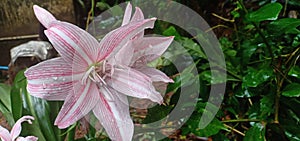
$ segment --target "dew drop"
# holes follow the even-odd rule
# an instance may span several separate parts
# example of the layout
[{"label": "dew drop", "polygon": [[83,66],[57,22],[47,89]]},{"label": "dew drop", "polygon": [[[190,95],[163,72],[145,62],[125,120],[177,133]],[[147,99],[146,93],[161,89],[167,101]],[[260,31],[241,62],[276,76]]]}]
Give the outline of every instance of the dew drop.
[{"label": "dew drop", "polygon": [[58,77],[53,77],[53,80],[56,80],[54,81],[58,80]]},{"label": "dew drop", "polygon": [[46,89],[46,85],[47,84],[43,83],[42,84],[43,89]]}]

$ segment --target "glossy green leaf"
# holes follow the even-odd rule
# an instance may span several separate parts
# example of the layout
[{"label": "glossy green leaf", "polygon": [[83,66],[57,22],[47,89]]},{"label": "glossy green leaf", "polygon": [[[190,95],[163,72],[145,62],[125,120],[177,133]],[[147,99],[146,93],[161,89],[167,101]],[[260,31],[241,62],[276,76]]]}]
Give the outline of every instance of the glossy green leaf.
[{"label": "glossy green leaf", "polygon": [[181,37],[181,35],[179,34],[174,26],[171,26],[163,32],[163,35],[166,36],[175,36],[175,40],[179,40]]},{"label": "glossy green leaf", "polygon": [[245,77],[244,75],[243,82],[243,87],[255,87],[261,84],[269,79],[273,74],[273,70],[271,68],[267,67],[260,69],[255,69],[251,67],[249,67],[247,71],[247,75]]},{"label": "glossy green leaf", "polygon": [[268,30],[275,34],[275,35],[279,35],[284,33],[299,34],[300,32],[300,30],[299,30],[296,28],[300,26],[300,19],[290,18],[283,18],[285,19],[281,19],[271,22],[268,26]]},{"label": "glossy green leaf", "polygon": [[182,44],[183,46],[191,51],[191,53],[197,55],[198,57],[207,58],[204,52],[202,51],[200,46],[195,42],[191,39],[187,38],[183,38]]},{"label": "glossy green leaf", "polygon": [[299,97],[300,95],[300,84],[298,83],[294,83],[287,85],[283,90],[282,94],[283,96],[292,97]]},{"label": "glossy green leaf", "polygon": [[0,82],[0,96],[1,94],[0,101],[4,104],[5,108],[7,108],[10,112],[11,110],[11,104],[10,95],[11,87],[5,84],[1,84]]},{"label": "glossy green leaf", "polygon": [[295,66],[293,67],[292,67],[288,74],[289,75],[300,79],[300,67],[299,66]]},{"label": "glossy green leaf", "polygon": [[[200,73],[200,77],[201,77],[208,82],[210,82],[212,84],[216,84],[225,83],[227,81],[226,77],[226,73],[223,72],[218,70],[207,70],[209,71],[204,71]],[[214,75],[212,76],[211,74],[213,71]],[[224,77],[225,75],[225,79]]]},{"label": "glossy green leaf", "polygon": [[26,89],[26,81],[23,74],[24,72],[25,71],[19,71],[15,77],[13,85],[11,91],[11,101],[12,113],[15,121],[22,117],[23,105],[23,101],[22,97],[24,93],[24,92],[28,91]]},{"label": "glossy green leaf", "polygon": [[197,116],[192,116],[186,124],[188,129],[184,129],[187,130],[188,130],[192,133],[198,136],[203,137],[209,137],[216,134],[220,132],[220,130],[228,130],[224,127],[223,123],[218,120],[219,119],[213,118],[213,119],[210,124],[208,124],[205,128],[201,129],[199,126],[200,118],[198,116],[202,115],[201,114]]},{"label": "glossy green leaf", "polygon": [[256,124],[247,131],[243,140],[244,141],[263,141],[267,140],[265,138],[265,126],[261,125],[263,124],[258,123]]},{"label": "glossy green leaf", "polygon": [[47,101],[44,100],[39,98],[33,97],[31,97],[31,103],[27,103],[30,104],[31,104],[34,109],[34,111],[40,126],[40,128],[43,134],[47,140],[59,140],[60,136],[58,135],[55,136],[53,128],[55,128],[53,124],[53,121],[51,121],[50,116],[53,113],[50,113],[50,108],[47,102]]},{"label": "glossy green leaf", "polygon": [[246,65],[249,61],[254,52],[256,51],[258,46],[250,40],[245,40],[247,41],[242,42],[241,46],[243,50],[242,53],[242,58],[241,58],[244,64]]},{"label": "glossy green leaf", "polygon": [[289,139],[290,138],[291,140],[295,140],[300,139],[300,116],[297,115],[293,110],[287,109],[284,111],[283,112],[280,122],[284,129],[285,129],[285,133]]},{"label": "glossy green leaf", "polygon": [[274,112],[274,104],[275,98],[273,94],[268,94],[270,95],[264,95],[262,99],[260,101],[260,108],[261,116],[266,118],[268,116],[272,113]]},{"label": "glossy green leaf", "polygon": [[279,3],[270,3],[268,4],[267,4],[255,11],[251,12],[246,15],[247,20],[251,22],[259,22],[267,20],[275,20],[277,19],[280,12],[282,8],[282,5]]},{"label": "glossy green leaf", "polygon": [[9,125],[13,125],[15,121],[14,122],[13,116],[11,110],[12,110],[11,108],[11,104],[10,95],[11,87],[5,84],[2,84],[1,82],[0,87],[0,96],[1,94],[0,101],[0,111],[4,116],[6,120],[7,122],[8,120]]}]

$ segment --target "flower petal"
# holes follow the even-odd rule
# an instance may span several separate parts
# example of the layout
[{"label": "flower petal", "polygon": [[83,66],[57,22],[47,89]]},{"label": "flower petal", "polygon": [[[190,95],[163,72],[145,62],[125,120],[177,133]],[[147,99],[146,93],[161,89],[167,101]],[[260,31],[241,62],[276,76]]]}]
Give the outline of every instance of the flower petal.
[{"label": "flower petal", "polygon": [[139,7],[135,7],[135,12],[131,20],[131,22],[137,21],[144,20],[144,16],[142,11]]},{"label": "flower petal", "polygon": [[25,75],[27,78],[28,83],[27,85],[27,89],[30,94],[37,97],[43,98],[49,100],[64,100],[66,97],[69,91],[73,88],[72,83],[73,85],[73,81],[79,80],[81,75],[75,74],[72,73],[72,69],[68,62],[66,64],[65,60],[60,57],[52,59],[40,63],[36,65],[31,67],[27,70],[25,71]]},{"label": "flower petal", "polygon": [[101,49],[98,55],[99,56],[97,60],[99,61],[110,56],[114,56],[119,50],[124,45],[137,34],[147,28],[153,28],[156,18],[150,18],[152,19],[148,19],[141,21],[135,22],[128,24],[125,25],[114,30],[110,32],[101,40],[100,45]]},{"label": "flower petal", "polygon": [[132,11],[132,6],[129,1],[126,7],[123,19],[122,25],[121,26],[128,24],[130,20]]},{"label": "flower petal", "polygon": [[142,65],[144,65],[156,59],[162,55],[167,49],[173,40],[174,37],[172,36],[170,37],[146,37],[142,38],[139,40],[134,40],[132,45],[135,51],[133,58],[132,57],[133,61],[132,63],[136,63]]},{"label": "flower petal", "polygon": [[57,21],[53,15],[46,10],[36,5],[33,6],[34,12],[37,18],[44,27],[49,28],[51,24],[53,21]]},{"label": "flower petal", "polygon": [[[131,22],[134,22],[144,20],[144,16],[142,10],[138,7],[134,8],[136,9],[134,14],[131,20]],[[144,30],[142,31],[135,36],[134,39],[138,39],[143,37],[144,35]]]},{"label": "flower petal", "polygon": [[23,138],[25,137],[19,137],[15,140],[18,141],[36,141],[39,139],[37,137],[33,136],[26,136],[28,137]]},{"label": "flower petal", "polygon": [[114,68],[114,72],[110,79],[107,79],[107,81],[108,85],[119,92],[120,92],[129,96],[140,98],[144,98],[149,99],[154,102],[160,103],[161,104],[163,100],[162,96],[155,89],[150,78],[144,74],[128,67],[123,66],[123,68]]},{"label": "flower petal", "polygon": [[74,90],[70,91],[70,92],[66,98],[64,103],[56,119],[54,124],[58,126],[60,128],[66,128],[74,123],[83,117],[91,111],[99,100],[99,91],[95,83],[92,83],[89,79],[86,84],[87,85],[83,85],[79,82],[75,83],[74,88]]},{"label": "flower petal", "polygon": [[169,78],[166,74],[155,68],[145,67],[141,68],[136,69],[140,71],[141,71],[141,72],[150,77],[152,81],[156,82],[157,81],[161,81],[167,83],[171,82],[171,83],[175,82],[173,80]]},{"label": "flower petal", "polygon": [[0,127],[0,136],[1,140],[6,141],[11,141],[12,140],[10,134],[8,130],[1,126]]},{"label": "flower petal", "polygon": [[127,66],[131,64],[132,59],[134,52],[134,51],[131,44],[133,43],[131,42],[127,42],[127,44],[118,51],[115,56],[112,57],[114,58],[110,58],[109,63],[110,64],[112,65],[119,64]]},{"label": "flower petal", "polygon": [[12,140],[15,140],[20,134],[22,129],[21,124],[22,122],[26,121],[30,124],[32,124],[31,120],[34,120],[34,117],[30,116],[24,116],[18,120],[17,121],[13,127],[12,126],[11,135]]},{"label": "flower petal", "polygon": [[[91,35],[87,32],[72,24],[65,22],[53,22],[51,25],[45,32],[46,35],[55,48],[63,58],[64,59],[68,62],[74,62],[74,59],[81,59],[78,61],[75,60],[75,62],[81,62],[85,64],[78,64],[83,66],[87,66],[95,62],[99,51],[99,46],[100,48],[98,41]],[[74,58],[74,54],[76,54],[80,56],[80,58]],[[86,62],[82,62],[83,59]]]},{"label": "flower petal", "polygon": [[[124,103],[124,101],[128,101],[126,96],[122,94],[120,94],[111,89],[105,89],[101,90],[102,94],[100,94],[100,98],[99,102],[95,107],[93,110],[94,114],[98,119],[101,123],[102,125],[105,129],[111,140],[118,141],[131,141],[133,136],[134,128],[133,122],[130,116],[128,103]],[[107,100],[104,95],[110,95],[113,100]]]}]

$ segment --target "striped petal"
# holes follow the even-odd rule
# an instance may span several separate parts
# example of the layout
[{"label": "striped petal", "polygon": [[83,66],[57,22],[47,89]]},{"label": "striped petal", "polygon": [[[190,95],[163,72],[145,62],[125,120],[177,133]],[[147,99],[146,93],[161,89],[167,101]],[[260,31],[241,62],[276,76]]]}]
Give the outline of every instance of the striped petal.
[{"label": "striped petal", "polygon": [[34,12],[37,18],[44,27],[49,28],[52,22],[57,21],[53,15],[46,10],[36,5],[33,6]]},{"label": "striped petal", "polygon": [[[128,103],[124,103],[124,101],[128,102],[126,96],[122,94],[121,95],[115,91],[111,89],[104,89],[100,91],[103,93],[101,95],[100,93],[100,98],[99,102],[95,107],[93,110],[94,114],[98,119],[100,121],[102,125],[105,129],[111,140],[116,141],[131,141],[133,136],[134,128],[133,122],[130,116]],[[105,96],[106,95],[110,95],[113,100],[107,100]]]},{"label": "striped petal", "polygon": [[8,130],[1,126],[0,127],[0,137],[2,141],[11,141],[12,140],[10,134]]},{"label": "striped petal", "polygon": [[39,139],[37,137],[33,136],[26,136],[28,137],[23,138],[25,137],[19,137],[15,140],[18,141],[36,141]]},{"label": "striped petal", "polygon": [[155,82],[159,81],[167,83],[171,83],[175,82],[166,75],[166,74],[155,68],[145,67],[141,68],[136,69],[138,70],[146,75],[151,78],[152,81]]},{"label": "striped petal", "polygon": [[132,42],[127,42],[127,44],[118,51],[115,56],[112,57],[114,58],[110,58],[109,63],[109,64],[113,65],[118,64],[127,66],[131,64],[132,59],[134,52],[133,48],[132,47]]},{"label": "striped petal", "polygon": [[[162,55],[167,49],[173,40],[174,37],[172,36],[170,37],[146,37],[142,38],[139,40],[134,40],[133,45],[132,45],[135,51],[134,53],[132,65],[135,66],[139,64],[139,65],[143,65],[143,66],[152,61],[156,59]],[[133,64],[136,63],[135,65]]]},{"label": "striped petal", "polygon": [[66,98],[64,103],[56,119],[54,124],[58,126],[60,128],[66,128],[74,123],[79,120],[91,111],[99,100],[99,91],[95,83],[92,83],[89,79],[86,84],[87,85],[83,85],[79,82],[75,84],[74,85],[74,90],[70,91],[70,92]]},{"label": "striped petal", "polygon": [[108,85],[119,92],[129,96],[140,98],[144,98],[149,99],[154,102],[161,103],[162,103],[163,99],[159,92],[156,91],[152,84],[152,80],[149,77],[142,73],[133,69],[124,66],[123,68],[115,68],[112,76],[111,79],[107,79]]},{"label": "striped petal", "polygon": [[[134,22],[144,20],[144,16],[142,10],[138,7],[134,8],[136,9],[134,14],[131,20],[131,22]],[[135,36],[134,39],[139,39],[143,37],[144,35],[144,30],[142,31]]]},{"label": "striped petal", "polygon": [[[55,48],[66,62],[81,63],[80,65],[85,66],[84,70],[89,65],[95,62],[100,48],[98,41],[91,35],[87,32],[72,24],[65,22],[53,22],[51,25],[45,32],[46,35]],[[79,57],[74,58],[74,54],[77,54]]]},{"label": "striped petal", "polygon": [[64,59],[63,59],[59,57],[57,58],[51,59],[40,63],[36,65],[31,67],[27,70],[25,71],[25,75],[27,78],[28,83],[27,85],[27,89],[30,94],[37,97],[43,98],[49,100],[64,100],[69,92],[73,88],[72,83],[73,85],[73,81],[77,81],[81,78],[81,74],[74,74],[72,73],[72,69],[68,62],[67,64]]},{"label": "striped petal", "polygon": [[114,56],[119,50],[124,45],[137,34],[147,28],[153,28],[156,18],[150,18],[152,19],[147,19],[142,21],[134,22],[130,24],[127,24],[114,30],[110,32],[101,40],[100,45],[101,49],[98,55],[99,56],[97,60],[99,61],[103,59],[108,57],[108,55],[110,56]]},{"label": "striped petal", "polygon": [[24,116],[18,120],[13,127],[11,131],[11,137],[13,141],[20,135],[22,129],[21,124],[22,122],[26,121],[30,124],[32,124],[31,120],[34,120],[34,117],[30,116]]},{"label": "striped petal", "polygon": [[131,17],[132,9],[132,5],[130,3],[129,1],[126,7],[123,19],[121,27],[122,26],[123,26],[129,23]]},{"label": "striped petal", "polygon": [[135,7],[135,12],[133,16],[132,17],[131,22],[137,21],[144,20],[144,16],[142,11],[139,7]]}]

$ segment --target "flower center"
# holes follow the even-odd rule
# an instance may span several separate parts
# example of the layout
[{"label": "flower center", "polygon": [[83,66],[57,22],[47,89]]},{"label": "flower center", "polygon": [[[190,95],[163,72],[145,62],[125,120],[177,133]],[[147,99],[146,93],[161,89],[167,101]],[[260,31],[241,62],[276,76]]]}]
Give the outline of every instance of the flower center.
[{"label": "flower center", "polygon": [[106,71],[105,68],[105,63],[106,61],[105,60],[103,61],[104,63],[98,63],[91,65],[85,73],[81,80],[81,82],[84,86],[86,84],[88,79],[92,80],[92,81],[101,85],[107,85],[105,81],[104,80],[106,76],[105,71]]}]

